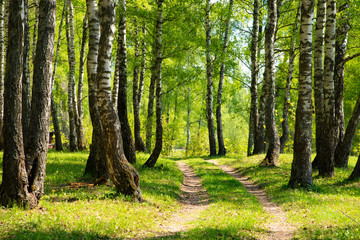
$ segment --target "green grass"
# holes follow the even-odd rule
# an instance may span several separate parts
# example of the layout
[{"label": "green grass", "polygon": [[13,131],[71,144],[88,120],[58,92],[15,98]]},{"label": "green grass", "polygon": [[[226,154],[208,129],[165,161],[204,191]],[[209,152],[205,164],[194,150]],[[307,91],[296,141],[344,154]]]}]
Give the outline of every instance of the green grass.
[{"label": "green grass", "polygon": [[248,157],[232,158],[226,158],[220,159],[222,163],[226,163],[237,168],[246,176],[250,177],[251,180],[263,187],[272,200],[282,207],[287,212],[288,220],[299,228],[295,235],[298,239],[360,239],[360,225],[345,215],[344,212],[360,222],[360,182],[347,182],[345,180],[350,174],[356,162],[355,158],[351,156],[348,169],[336,169],[335,177],[331,178],[319,178],[315,171],[313,175],[314,179],[314,187],[312,191],[300,190],[293,190],[286,187],[290,177],[292,156],[288,154],[280,155],[278,167],[267,168],[258,166],[264,155]]},{"label": "green grass", "polygon": [[25,211],[17,208],[9,209],[0,209],[0,238],[21,239],[102,239],[132,237],[151,235],[158,230],[157,226],[176,211],[179,207],[176,199],[180,193],[180,184],[182,180],[182,174],[177,168],[175,162],[164,159],[159,159],[159,165],[164,166],[151,169],[145,169],[141,166],[149,155],[139,154],[136,166],[140,172],[142,194],[146,201],[142,203],[134,203],[121,196],[116,196],[116,190],[111,186],[104,185],[90,188],[69,189],[67,183],[81,181],[88,153],[60,153],[50,152],[48,157],[47,172],[44,197],[40,201],[39,208],[29,211]]},{"label": "green grass", "polygon": [[[141,175],[141,185],[142,193],[146,201],[142,203],[136,203],[117,195],[113,186],[103,185],[90,188],[68,188],[69,183],[83,181],[83,175],[88,153],[58,153],[51,151],[48,156],[47,173],[45,185],[45,195],[41,200],[38,208],[28,211],[17,208],[8,209],[0,208],[0,239],[101,239],[143,237],[153,238],[160,231],[159,224],[165,224],[180,207],[178,200],[182,176],[176,165],[176,161],[182,159],[160,159],[156,168],[141,168],[148,155],[138,153],[138,162],[135,166]],[[271,198],[275,202],[287,213],[288,220],[297,227],[294,239],[360,239],[360,225],[348,217],[343,212],[360,222],[360,183],[344,181],[350,174],[356,162],[356,158],[350,158],[349,169],[336,169],[335,178],[318,178],[314,172],[314,187],[312,191],[288,189],[287,185],[290,175],[292,155],[280,155],[279,167],[267,168],[258,166],[264,155],[250,157],[236,156],[218,158],[221,163],[225,163],[237,168],[245,175],[263,188]],[[198,220],[189,223],[189,230],[184,233],[156,238],[157,239],[252,239],[261,238],[267,231],[266,226],[272,220],[255,198],[249,194],[239,182],[216,167],[200,158],[192,158],[184,161],[192,166],[201,179],[211,199],[208,208],[201,213]],[[0,164],[0,179],[2,171]]]}]

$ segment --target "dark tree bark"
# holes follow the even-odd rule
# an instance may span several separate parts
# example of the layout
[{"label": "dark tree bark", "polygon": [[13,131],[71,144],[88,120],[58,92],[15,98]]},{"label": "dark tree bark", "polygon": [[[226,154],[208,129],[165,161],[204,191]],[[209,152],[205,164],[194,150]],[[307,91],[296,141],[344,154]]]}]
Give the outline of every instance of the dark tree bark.
[{"label": "dark tree bark", "polygon": [[9,9],[9,31],[8,35],[9,43],[7,54],[7,60],[5,82],[5,121],[4,132],[7,140],[5,144],[3,166],[3,180],[0,190],[0,201],[3,206],[11,206],[15,204],[31,208],[35,207],[43,194],[46,162],[47,148],[49,133],[50,99],[51,89],[51,74],[52,60],[54,48],[56,0],[41,0],[39,14],[39,27],[36,54],[34,61],[34,73],[32,107],[30,123],[31,127],[29,134],[30,138],[28,148],[24,150],[22,131],[21,116],[21,77],[23,69],[23,53],[24,25],[24,15],[23,2],[14,0],[10,2]]},{"label": "dark tree bark", "polygon": [[29,141],[27,147],[25,148],[26,158],[26,165],[29,182],[29,191],[35,195],[38,200],[42,197],[44,190],[44,180],[45,180],[48,145],[50,122],[50,105],[51,87],[52,65],[54,49],[55,28],[56,20],[56,0],[40,0],[38,37],[36,47],[36,53],[34,62],[33,88],[32,92],[30,128],[29,133]]},{"label": "dark tree bark", "polygon": [[90,146],[90,153],[87,162],[84,175],[89,175],[94,178],[106,177],[108,174],[105,157],[105,144],[103,138],[103,131],[98,107],[97,94],[97,73],[98,53],[100,34],[100,27],[97,8],[97,0],[86,0],[87,7],[87,11],[89,26],[89,50],[87,58],[87,62],[88,88],[89,110],[92,124],[93,128],[92,138],[92,142]]},{"label": "dark tree bark", "polygon": [[[325,18],[326,0],[318,0],[317,7],[316,25],[315,32],[314,57],[314,91],[316,124],[316,149],[317,153],[321,147],[322,132],[323,122],[322,124],[324,109],[323,110],[324,103],[324,86],[323,88],[324,80],[323,76],[324,70],[324,36]],[[319,156],[317,154],[313,162],[311,166],[315,169],[319,168],[318,167]]]},{"label": "dark tree bark", "polygon": [[8,33],[8,44],[6,56],[5,90],[4,93],[4,137],[6,140],[4,145],[3,166],[2,184],[0,188],[0,202],[2,206],[9,207],[16,204],[27,207],[36,207],[37,201],[33,194],[29,194],[28,187],[29,185],[25,165],[25,156],[23,146],[23,139],[21,117],[21,85],[23,69],[24,23],[23,15],[24,17],[23,0],[14,0],[9,2]]},{"label": "dark tree bark", "polygon": [[206,108],[206,114],[208,130],[209,140],[210,152],[210,156],[212,156],[216,155],[216,143],[214,126],[213,113],[213,81],[212,77],[213,73],[213,63],[212,63],[210,46],[211,44],[211,32],[210,13],[211,7],[210,0],[206,0],[206,7],[205,11],[206,15],[206,22],[205,26],[206,32],[206,65],[207,85]]},{"label": "dark tree bark", "polygon": [[346,168],[348,165],[348,161],[352,146],[353,140],[354,137],[356,133],[357,127],[360,121],[360,94],[359,96],[352,114],[346,129],[345,135],[342,141],[338,143],[338,144],[335,151],[335,166],[338,167]]},{"label": "dark tree bark", "polygon": [[63,23],[64,18],[66,10],[66,1],[64,1],[64,5],[61,19],[59,27],[59,31],[57,43],[56,52],[53,67],[52,81],[51,79],[52,84],[51,105],[51,114],[55,135],[55,147],[56,151],[63,151],[63,150],[60,127],[58,115],[58,111],[54,98],[54,94],[53,94],[55,82],[55,78],[57,66],[58,58],[59,53],[61,44],[61,34]]},{"label": "dark tree bark", "polygon": [[145,163],[144,166],[151,167],[155,166],[158,159],[162,150],[163,140],[162,112],[162,83],[161,79],[162,57],[162,34],[163,12],[163,0],[157,0],[157,17],[156,28],[155,51],[155,59],[152,75],[154,75],[154,79],[156,80],[156,141],[155,146],[149,158]]},{"label": "dark tree bark", "polygon": [[79,77],[77,93],[77,105],[75,106],[77,109],[77,120],[76,118],[77,124],[77,145],[79,150],[81,151],[86,150],[86,146],[84,137],[83,120],[83,111],[82,107],[83,95],[82,96],[83,88],[84,71],[85,61],[85,54],[87,38],[88,25],[87,20],[87,16],[85,16],[83,20],[83,28],[81,46],[80,52],[79,71]]},{"label": "dark tree bark", "polygon": [[349,176],[348,180],[355,181],[353,180],[358,180],[360,177],[360,155],[359,157],[356,164],[354,169],[350,176]]},{"label": "dark tree bark", "polygon": [[319,158],[318,160],[319,176],[324,177],[332,177],[334,174],[334,153],[336,145],[335,144],[336,125],[335,118],[334,77],[335,53],[335,47],[336,33],[335,29],[336,15],[336,0],[327,0],[327,5],[325,37],[325,50],[324,73],[324,106],[322,133],[321,146],[319,150],[318,149]]},{"label": "dark tree bark", "polygon": [[121,133],[124,151],[125,155],[127,159],[130,163],[136,163],[136,157],[135,146],[130,126],[128,119],[127,110],[127,60],[126,37],[126,0],[121,0],[119,4],[119,13],[120,18],[118,32],[118,43],[117,56],[119,59],[119,79],[118,102],[118,112],[119,118],[121,125]]},{"label": "dark tree bark", "polygon": [[[335,67],[334,71],[335,97],[335,108],[336,130],[336,134],[335,145],[341,145],[344,139],[345,133],[344,107],[343,101],[344,83],[344,70],[346,61],[345,60],[345,56],[347,48],[348,37],[348,33],[350,29],[349,16],[349,10],[350,4],[351,3],[347,2],[339,7],[339,16],[337,21],[336,34],[336,39],[335,46],[336,46],[335,53]],[[336,162],[340,159],[335,156],[335,166],[343,167],[347,167],[347,161]]]},{"label": "dark tree bark", "polygon": [[29,135],[28,135],[30,127],[31,101],[31,92],[30,69],[29,63],[30,49],[30,32],[29,19],[28,4],[28,0],[24,0],[24,45],[23,58],[24,58],[23,62],[24,68],[23,66],[22,87],[22,119],[23,133],[24,145],[26,148],[28,141]]},{"label": "dark tree bark", "polygon": [[314,0],[301,0],[301,16],[300,39],[300,49],[299,72],[299,94],[296,115],[296,120],[294,144],[294,155],[292,165],[290,181],[288,185],[292,188],[302,187],[310,189],[312,185],[311,147],[312,137],[312,116],[313,112],[312,101],[312,33],[314,5]]},{"label": "dark tree bark", "polygon": [[153,121],[154,109],[155,89],[156,81],[155,74],[153,74],[155,71],[155,69],[153,69],[155,65],[154,63],[151,69],[151,74],[149,90],[149,97],[147,111],[146,130],[146,143],[145,141],[147,151],[151,151],[152,149],[152,142],[151,144],[152,138],[152,129]]},{"label": "dark tree bark", "polygon": [[[141,99],[143,89],[144,77],[144,73],[141,72],[140,74],[142,78],[140,84],[139,83],[139,49],[138,32],[138,28],[136,20],[135,21],[135,62],[133,74],[133,100],[134,122],[134,130],[135,146],[135,150],[144,152],[146,149],[145,145],[141,137],[140,109]],[[142,65],[145,59],[146,49],[145,42],[143,39],[142,53],[142,57],[141,66],[141,71],[145,71],[145,66]],[[141,85],[142,82],[142,87]],[[145,31],[144,32],[145,35]]]},{"label": "dark tree bark", "polygon": [[296,16],[294,25],[292,30],[291,43],[289,55],[289,64],[287,76],[286,81],[284,102],[282,127],[283,132],[281,137],[280,138],[280,153],[284,153],[284,149],[285,145],[288,140],[289,136],[289,127],[288,120],[290,104],[290,96],[291,84],[293,76],[294,66],[294,62],[296,54],[295,52],[296,48],[296,37],[298,30],[298,24],[300,20],[300,11],[301,3],[300,1]]},{"label": "dark tree bark", "polygon": [[275,121],[275,64],[274,51],[275,31],[277,23],[277,0],[268,0],[268,17],[267,24],[265,30],[265,64],[264,85],[262,91],[265,91],[265,121],[266,131],[268,142],[268,148],[267,153],[264,160],[259,164],[262,166],[276,166],[279,155],[280,149],[280,142],[278,133]]},{"label": "dark tree bark", "polygon": [[[253,11],[253,26],[252,30],[251,53],[251,86],[250,88],[251,96],[249,126],[249,135],[248,150],[247,155],[250,156],[252,147],[254,143],[254,150],[258,148],[259,141],[258,139],[259,135],[257,134],[258,120],[258,93],[257,89],[258,79],[258,58],[259,25],[259,0],[254,0]],[[251,143],[250,139],[253,139],[253,144]]]},{"label": "dark tree bark", "polygon": [[234,1],[230,0],[229,5],[229,12],[227,18],[225,27],[225,31],[223,43],[222,60],[220,64],[220,73],[218,90],[217,103],[216,113],[217,127],[218,147],[219,149],[218,154],[220,155],[224,155],[226,154],[226,150],[223,137],[222,120],[221,110],[222,98],[223,87],[225,71],[225,61],[227,52],[228,44],[229,32],[231,16],[232,16],[232,9]]},{"label": "dark tree bark", "polygon": [[68,92],[68,102],[69,124],[69,147],[70,151],[77,151],[76,126],[76,112],[75,114],[76,109],[74,104],[75,92],[75,57],[74,34],[73,10],[72,0],[68,0],[68,12],[66,17],[67,25],[66,31],[68,56],[69,68]]},{"label": "dark tree bark", "polygon": [[140,177],[138,173],[126,159],[124,153],[121,132],[121,125],[117,114],[112,104],[111,95],[111,57],[115,26],[115,0],[99,0],[99,16],[101,29],[98,56],[97,82],[98,92],[97,98],[101,122],[103,127],[103,135],[105,146],[105,152],[106,164],[112,181],[119,192],[125,195],[131,196],[134,200],[141,201],[143,200],[141,195],[140,186]]},{"label": "dark tree bark", "polygon": [[4,18],[5,14],[4,5],[4,1],[0,1],[0,149],[1,151],[4,147],[4,140],[3,129],[4,121],[3,123],[4,113],[4,52],[5,48],[4,29],[4,22],[5,22]]}]

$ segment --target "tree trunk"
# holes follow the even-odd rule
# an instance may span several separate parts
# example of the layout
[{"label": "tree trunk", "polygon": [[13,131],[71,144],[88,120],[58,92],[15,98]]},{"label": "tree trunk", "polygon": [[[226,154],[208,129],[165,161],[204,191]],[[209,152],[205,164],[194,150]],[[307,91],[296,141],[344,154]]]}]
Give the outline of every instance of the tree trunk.
[{"label": "tree trunk", "polygon": [[275,66],[274,49],[275,31],[277,23],[277,4],[276,0],[268,0],[268,18],[266,27],[265,32],[265,67],[264,82],[263,91],[265,91],[265,121],[266,131],[268,142],[268,148],[267,153],[264,160],[259,164],[262,166],[276,166],[280,150],[280,142],[275,120]]},{"label": "tree trunk", "polygon": [[155,60],[154,65],[152,69],[154,70],[153,74],[156,81],[156,140],[155,147],[152,153],[149,158],[145,163],[144,166],[153,167],[156,163],[159,157],[162,150],[163,138],[162,114],[162,104],[161,100],[162,90],[161,74],[162,66],[162,34],[163,12],[163,0],[157,0],[157,17],[156,28],[155,51]]},{"label": "tree trunk", "polygon": [[68,13],[66,17],[67,23],[67,40],[68,46],[67,44],[68,55],[69,69],[68,92],[68,102],[69,124],[69,147],[70,151],[77,151],[76,128],[76,121],[75,114],[76,108],[74,108],[75,80],[75,57],[74,34],[73,10],[72,0],[68,0]]},{"label": "tree trunk", "polygon": [[319,175],[323,177],[332,177],[334,174],[334,161],[335,141],[336,127],[335,122],[334,83],[335,48],[336,33],[335,29],[336,13],[336,0],[327,0],[326,24],[325,35],[325,51],[324,74],[324,99],[323,128],[320,151],[318,152],[319,156],[319,167]]},{"label": "tree trunk", "polygon": [[62,141],[58,115],[58,111],[54,98],[54,96],[53,91],[54,93],[55,78],[58,60],[59,50],[60,52],[61,40],[61,34],[63,23],[64,18],[66,10],[66,1],[64,1],[64,5],[61,19],[59,27],[59,31],[57,44],[55,57],[53,67],[53,71],[51,83],[52,83],[51,105],[51,116],[52,118],[55,135],[55,149],[58,151],[63,151]]},{"label": "tree trunk", "polygon": [[155,72],[155,69],[152,68],[155,66],[152,66],[151,70],[151,74],[149,92],[149,96],[147,113],[146,130],[146,143],[145,141],[147,151],[151,151],[152,149],[152,142],[151,144],[152,138],[152,126],[153,122],[154,106],[155,90],[156,80],[154,72]]},{"label": "tree trunk", "polygon": [[33,5],[34,3],[34,15],[35,21],[33,27],[33,36],[32,51],[32,61],[33,63],[35,58],[36,52],[36,45],[38,32],[39,14],[39,0],[34,0]]},{"label": "tree trunk", "polygon": [[29,147],[26,151],[26,162],[25,157],[22,132],[21,113],[21,78],[23,70],[23,58],[22,54],[23,50],[24,30],[24,12],[22,0],[10,1],[9,10],[8,46],[6,66],[5,85],[4,132],[6,139],[4,151],[3,168],[3,180],[0,190],[0,201],[3,206],[9,207],[16,204],[26,207],[32,208],[36,206],[43,193],[48,139],[49,135],[49,120],[51,85],[51,69],[54,45],[55,28],[56,4],[55,0],[41,0],[39,17],[40,21],[39,34],[34,62],[34,72],[32,110],[31,114]]},{"label": "tree trunk", "polygon": [[186,143],[186,148],[185,146],[186,154],[184,155],[188,156],[190,147],[190,141],[191,137],[190,132],[191,123],[190,123],[191,105],[191,88],[188,88],[187,94],[186,96],[187,104],[187,108],[186,125],[186,130],[187,134]]},{"label": "tree trunk", "polygon": [[312,139],[312,115],[313,111],[312,100],[312,33],[314,5],[314,0],[301,0],[301,16],[300,39],[300,49],[299,72],[299,94],[296,115],[296,120],[294,144],[294,152],[290,180],[288,185],[292,188],[303,187],[309,189],[312,185],[311,147]]},{"label": "tree trunk", "polygon": [[360,177],[360,155],[356,163],[355,167],[353,171],[349,177],[348,180],[355,181],[353,180],[358,180]]},{"label": "tree trunk", "polygon": [[87,27],[88,29],[87,20],[87,16],[85,16],[83,22],[83,29],[81,46],[80,53],[79,75],[78,87],[77,92],[77,124],[77,141],[78,149],[81,151],[86,150],[86,146],[84,137],[83,120],[83,110],[82,103],[83,99],[82,95],[83,89],[84,69],[85,63],[85,54],[87,38]]},{"label": "tree trunk", "polygon": [[[265,92],[261,91],[258,109],[257,118],[257,126],[255,126],[254,133],[254,144],[253,155],[260,154],[264,153],[266,149],[265,136],[265,116],[264,112],[265,108]],[[258,39],[258,44],[257,48],[260,49],[262,45],[261,43],[262,41],[262,34],[263,30],[262,21],[262,16],[261,9],[259,6],[259,18]],[[257,54],[257,59],[261,58],[260,57],[260,52],[258,49]],[[257,90],[256,88],[256,92],[258,92]]]},{"label": "tree trunk", "polygon": [[258,148],[259,140],[259,136],[256,131],[258,126],[258,93],[257,89],[258,79],[258,52],[259,30],[259,0],[254,0],[253,11],[253,26],[252,30],[251,51],[251,86],[250,88],[251,96],[249,126],[249,134],[248,151],[247,155],[250,156],[251,154],[252,142],[249,140],[253,138],[254,150]]},{"label": "tree trunk", "polygon": [[316,26],[315,33],[314,56],[314,91],[316,124],[316,148],[317,154],[312,164],[312,167],[318,169],[318,164],[319,158],[318,154],[322,144],[321,142],[322,138],[323,116],[324,108],[323,110],[324,102],[324,86],[323,88],[324,80],[323,76],[324,70],[324,57],[323,59],[324,51],[324,34],[325,18],[326,0],[318,0],[317,7]]},{"label": "tree trunk", "polygon": [[17,204],[22,206],[31,208],[37,206],[37,201],[34,195],[30,194],[28,190],[29,185],[25,165],[25,156],[23,146],[23,139],[21,117],[21,85],[23,69],[24,23],[23,15],[24,16],[23,0],[14,0],[9,2],[8,33],[8,45],[6,55],[5,91],[4,92],[4,137],[6,140],[4,146],[2,183],[0,189],[0,202],[2,206],[9,207]]},{"label": "tree trunk", "polygon": [[[138,82],[139,78],[139,49],[138,32],[138,28],[136,19],[134,23],[135,27],[135,61],[133,75],[133,100],[134,122],[134,129],[135,145],[135,149],[138,151],[142,151],[142,152],[146,151],[146,148],[144,143],[141,137],[140,110],[141,98],[143,86],[141,89]],[[142,46],[142,52],[144,55],[143,54],[141,59],[145,59],[145,53],[146,50],[144,46]],[[144,79],[144,75],[145,74],[141,73],[142,81],[142,87],[143,85]],[[143,60],[142,60],[141,65],[141,71],[145,70],[143,65],[142,64]],[[145,44],[145,41],[143,41],[143,44]]]},{"label": "tree trunk", "polygon": [[291,84],[293,76],[294,66],[294,62],[296,54],[295,55],[296,45],[296,38],[298,30],[298,24],[300,20],[300,11],[301,3],[300,1],[296,16],[295,22],[292,30],[290,51],[289,54],[289,64],[286,82],[285,93],[284,101],[282,128],[283,132],[281,137],[280,140],[280,153],[284,153],[284,149],[285,145],[288,140],[289,136],[289,129],[288,120],[290,104],[290,96]]},{"label": "tree trunk", "polygon": [[90,174],[89,175],[95,178],[106,177],[108,174],[105,157],[105,147],[103,137],[103,131],[98,108],[97,95],[97,73],[98,53],[100,33],[100,28],[97,9],[97,0],[86,0],[87,7],[87,11],[89,26],[89,50],[87,58],[88,91],[89,106],[89,110],[92,124],[93,128],[92,138],[92,142],[90,146],[90,153],[87,162],[84,175]]},{"label": "tree trunk", "polygon": [[105,157],[110,177],[115,186],[120,193],[133,197],[135,200],[142,201],[142,198],[139,184],[140,182],[140,177],[138,173],[126,159],[124,153],[121,132],[121,125],[117,114],[112,104],[111,95],[111,56],[115,25],[115,0],[100,0],[99,3],[100,23],[101,29],[99,47],[97,77],[98,94],[97,96],[101,122],[103,126],[103,134],[105,146]]},{"label": "tree trunk", "polygon": [[346,129],[345,135],[343,139],[343,141],[339,142],[336,148],[335,153],[335,166],[338,167],[346,168],[348,165],[348,161],[352,146],[353,140],[354,137],[356,133],[357,127],[360,121],[360,94],[358,98],[358,99]]},{"label": "tree trunk", "polygon": [[4,149],[4,140],[3,129],[4,121],[3,123],[4,113],[4,56],[5,46],[4,31],[5,33],[4,26],[4,18],[5,14],[4,5],[4,1],[0,1],[0,150]]},{"label": "tree trunk", "polygon": [[24,0],[24,38],[23,62],[24,68],[23,66],[22,87],[22,121],[23,131],[24,147],[26,148],[28,141],[29,137],[28,133],[29,133],[30,126],[31,102],[31,92],[30,69],[29,65],[30,47],[30,34],[29,19],[28,4],[28,0]]},{"label": "tree trunk", "polygon": [[29,182],[29,192],[35,195],[38,200],[41,198],[44,192],[44,182],[45,178],[47,157],[50,122],[50,105],[51,87],[52,65],[54,49],[55,28],[56,20],[56,0],[40,0],[38,37],[36,47],[36,53],[34,61],[33,86],[32,94],[30,126],[28,147],[25,148],[26,158],[26,166]]},{"label": "tree trunk", "polygon": [[118,104],[118,112],[119,118],[121,125],[121,133],[124,151],[125,155],[127,159],[130,163],[136,163],[136,157],[135,146],[130,126],[128,119],[127,110],[127,60],[126,37],[126,0],[121,0],[119,6],[120,18],[118,32],[118,43],[117,56],[119,59],[119,81]]},{"label": "tree trunk", "polygon": [[206,23],[205,27],[206,31],[206,65],[207,85],[206,108],[206,114],[208,130],[209,140],[210,152],[210,156],[212,156],[216,155],[216,145],[214,125],[213,114],[213,81],[212,77],[213,73],[213,63],[212,63],[210,46],[211,44],[211,32],[210,13],[211,7],[210,0],[206,0],[206,7],[205,11],[206,15]]},{"label": "tree trunk", "polygon": [[227,51],[229,34],[230,22],[232,14],[233,0],[230,0],[229,5],[229,11],[225,27],[225,31],[224,38],[222,56],[222,60],[220,64],[220,73],[218,90],[217,103],[216,113],[217,125],[217,129],[218,145],[219,149],[218,154],[220,155],[224,155],[226,154],[226,150],[223,137],[222,119],[221,112],[222,96],[225,71],[225,62]]},{"label": "tree trunk", "polygon": [[[350,29],[349,16],[349,12],[348,10],[350,6],[349,2],[347,2],[341,6],[339,10],[340,14],[339,15],[338,22],[336,30],[335,68],[334,72],[335,96],[335,109],[336,129],[336,133],[335,146],[341,145],[344,139],[345,133],[344,107],[343,101],[344,83],[345,54],[346,54],[348,38],[348,33]],[[335,157],[335,166],[347,167],[347,161],[336,162],[340,158]]]}]

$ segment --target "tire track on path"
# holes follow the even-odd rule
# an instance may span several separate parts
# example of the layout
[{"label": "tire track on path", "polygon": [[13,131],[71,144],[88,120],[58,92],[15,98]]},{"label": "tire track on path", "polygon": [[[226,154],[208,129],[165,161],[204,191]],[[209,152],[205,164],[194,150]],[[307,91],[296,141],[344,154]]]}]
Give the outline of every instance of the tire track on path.
[{"label": "tire track on path", "polygon": [[228,166],[219,164],[218,160],[205,160],[217,166],[225,172],[237,179],[246,189],[250,194],[254,195],[263,206],[265,211],[266,211],[273,216],[273,221],[267,226],[270,232],[270,233],[262,238],[260,239],[275,240],[280,240],[291,239],[293,238],[293,234],[296,228],[288,222],[285,212],[273,202],[270,199],[266,194],[266,192],[259,187],[259,186],[248,180],[248,178],[244,177],[233,168]]}]

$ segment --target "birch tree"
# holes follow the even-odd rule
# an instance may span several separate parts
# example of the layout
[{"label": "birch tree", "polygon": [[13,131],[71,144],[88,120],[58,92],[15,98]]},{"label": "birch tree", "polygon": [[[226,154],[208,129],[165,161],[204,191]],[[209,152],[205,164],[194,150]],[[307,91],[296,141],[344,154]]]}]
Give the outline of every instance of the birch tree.
[{"label": "birch tree", "polygon": [[105,147],[105,156],[107,168],[112,181],[120,193],[133,197],[135,200],[142,201],[142,198],[139,184],[140,182],[140,178],[138,173],[127,160],[124,154],[121,132],[121,125],[117,114],[112,104],[111,95],[111,57],[115,28],[115,0],[100,0],[99,3],[100,35],[98,56],[97,79],[97,97],[100,117],[103,128],[103,136]]},{"label": "birch tree", "polygon": [[330,177],[334,175],[334,164],[335,138],[336,131],[335,118],[334,81],[335,52],[336,30],[335,24],[336,20],[336,0],[327,0],[326,15],[325,44],[324,78],[324,98],[323,107],[324,111],[323,116],[323,126],[322,133],[321,146],[318,150],[319,158],[318,166],[319,170],[319,175],[323,177]]},{"label": "birch tree", "polygon": [[312,30],[313,24],[314,0],[301,0],[301,14],[300,37],[299,83],[299,91],[296,115],[296,120],[294,144],[294,150],[289,187],[294,188],[300,187],[309,188],[312,186],[312,176],[311,153],[312,131],[312,116],[313,112],[312,101]]},{"label": "birch tree", "polygon": [[225,25],[225,30],[223,44],[222,54],[222,58],[220,64],[220,72],[218,89],[217,104],[216,112],[217,128],[218,146],[219,150],[218,153],[220,155],[224,155],[226,154],[226,150],[223,137],[222,118],[221,112],[222,96],[224,80],[225,70],[225,61],[228,47],[229,35],[230,22],[232,15],[232,10],[234,1],[230,0],[229,5],[229,10],[227,18]]},{"label": "birch tree", "polygon": [[211,5],[210,0],[206,0],[206,5],[205,11],[206,17],[205,27],[206,35],[206,73],[207,83],[206,106],[206,114],[208,130],[209,140],[210,152],[210,156],[216,155],[216,143],[214,126],[213,113],[213,63],[211,55],[211,26],[210,17]]},{"label": "birch tree", "polygon": [[130,163],[135,163],[136,159],[135,146],[130,126],[128,119],[127,108],[127,60],[126,37],[126,0],[121,0],[119,4],[119,18],[120,16],[118,31],[118,43],[117,56],[119,64],[119,80],[118,99],[118,103],[117,103],[119,119],[121,124],[121,133],[124,151],[125,155],[127,159]]},{"label": "birch tree", "polygon": [[152,68],[152,78],[154,78],[156,82],[156,139],[155,146],[149,158],[145,163],[144,166],[153,167],[156,163],[159,157],[162,150],[163,140],[162,112],[162,81],[161,77],[162,63],[162,35],[163,13],[163,0],[157,0],[157,18],[156,27],[155,46],[154,50],[155,56],[154,65]]},{"label": "birch tree", "polygon": [[262,90],[265,94],[265,121],[266,131],[268,143],[268,148],[267,153],[264,160],[259,164],[262,166],[273,166],[277,164],[277,162],[280,150],[280,142],[278,133],[275,121],[275,64],[274,51],[275,31],[277,23],[277,0],[268,0],[268,18],[265,30],[265,64],[264,85]]}]

